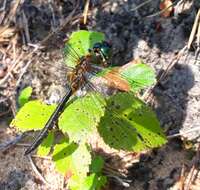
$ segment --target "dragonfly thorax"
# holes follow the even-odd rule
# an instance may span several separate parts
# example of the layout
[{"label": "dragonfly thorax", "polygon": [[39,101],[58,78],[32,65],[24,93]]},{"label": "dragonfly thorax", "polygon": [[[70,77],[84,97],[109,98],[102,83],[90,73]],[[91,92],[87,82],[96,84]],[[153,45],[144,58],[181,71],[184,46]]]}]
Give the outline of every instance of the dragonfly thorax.
[{"label": "dragonfly thorax", "polygon": [[91,72],[92,68],[91,66],[92,62],[92,58],[89,54],[88,56],[83,56],[80,60],[80,61],[76,66],[74,70],[72,72],[69,77],[69,80],[71,84],[72,91],[74,92],[76,91],[82,86],[86,83],[86,73],[87,73]]},{"label": "dragonfly thorax", "polygon": [[69,77],[69,80],[71,84],[72,91],[74,92],[76,91],[87,82],[87,77],[89,73],[97,73],[97,69],[99,71],[101,67],[104,67],[108,65],[107,62],[108,60],[111,56],[111,45],[108,43],[104,41],[103,42],[99,42],[94,44],[93,48],[89,50],[89,54],[81,57],[76,65],[74,69],[71,73]]}]

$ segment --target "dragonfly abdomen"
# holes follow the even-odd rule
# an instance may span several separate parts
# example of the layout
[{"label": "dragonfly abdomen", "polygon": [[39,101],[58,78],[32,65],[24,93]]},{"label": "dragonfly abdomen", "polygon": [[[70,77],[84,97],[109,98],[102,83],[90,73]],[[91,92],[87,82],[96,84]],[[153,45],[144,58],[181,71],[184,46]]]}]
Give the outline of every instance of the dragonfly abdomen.
[{"label": "dragonfly abdomen", "polygon": [[47,122],[45,126],[40,132],[33,143],[32,143],[30,147],[29,146],[25,152],[25,156],[26,155],[30,153],[38,147],[43,140],[48,135],[48,131],[52,129],[54,125],[64,108],[66,103],[69,99],[73,93],[72,88],[69,88],[68,92],[65,95],[59,103],[55,110]]}]

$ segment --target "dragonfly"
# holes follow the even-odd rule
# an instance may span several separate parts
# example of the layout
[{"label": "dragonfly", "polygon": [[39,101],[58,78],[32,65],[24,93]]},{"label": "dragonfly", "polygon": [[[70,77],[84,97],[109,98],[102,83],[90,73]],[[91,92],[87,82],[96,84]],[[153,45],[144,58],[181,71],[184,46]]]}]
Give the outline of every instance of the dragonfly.
[{"label": "dragonfly", "polygon": [[68,51],[68,56],[72,56],[72,58],[77,57],[77,63],[75,67],[70,73],[68,79],[70,83],[67,93],[66,93],[58,104],[55,110],[49,119],[44,127],[40,132],[32,144],[26,149],[25,154],[25,155],[29,154],[39,146],[43,140],[47,137],[48,133],[53,127],[65,107],[66,104],[72,95],[82,86],[86,83],[88,82],[87,75],[87,73],[92,72],[96,72],[97,70],[101,70],[101,67],[106,67],[108,64],[109,60],[111,56],[111,44],[106,41],[101,41],[103,42],[98,42],[94,44],[92,49],[88,49],[89,53],[85,56],[80,57],[76,51],[71,47],[69,46],[67,47]]},{"label": "dragonfly", "polygon": [[[67,76],[69,83],[67,92],[60,101],[50,117],[31,145],[25,150],[25,155],[29,154],[38,147],[57,123],[62,115],[61,115],[65,109],[69,109],[70,103],[69,102],[71,98],[75,96],[78,91],[85,87],[89,87],[93,91],[99,92],[104,95],[107,95],[99,89],[99,86],[94,84],[92,80],[95,78],[100,79],[100,84],[102,84],[108,88],[123,92],[133,92],[132,94],[142,89],[151,85],[155,82],[155,75],[151,68],[140,61],[132,61],[120,67],[113,67],[111,63],[112,51],[112,47],[110,43],[106,41],[98,32],[80,31],[75,34],[76,38],[71,38],[66,45],[65,51],[67,60],[66,66],[68,70]],[[107,139],[109,144],[118,148],[124,148],[132,149],[133,145],[137,142],[136,150],[141,150],[147,147],[158,146],[161,141],[164,143],[164,137],[161,135],[159,127],[155,117],[149,109],[144,104],[144,103],[137,99],[124,93],[124,96],[120,95],[114,99],[111,96],[110,103],[100,102],[102,98],[95,97],[94,101],[97,100],[100,104],[105,103],[103,106],[105,107],[104,121],[108,122],[108,127],[102,129],[105,130],[110,130],[105,133],[102,130],[102,135],[113,134],[108,137],[114,137],[111,139]],[[147,132],[141,128],[141,125],[147,126],[150,120],[155,122],[153,126]],[[90,45],[83,43],[82,38],[87,38]],[[96,101],[93,107],[100,111],[101,107],[96,106]],[[122,109],[118,109],[117,105],[121,104]],[[81,49],[87,49],[84,53]],[[101,126],[105,124],[102,121]],[[137,108],[137,112],[133,111]],[[137,120],[136,123],[132,120]],[[81,38],[79,35],[81,33]],[[115,101],[113,105],[113,100]]]}]

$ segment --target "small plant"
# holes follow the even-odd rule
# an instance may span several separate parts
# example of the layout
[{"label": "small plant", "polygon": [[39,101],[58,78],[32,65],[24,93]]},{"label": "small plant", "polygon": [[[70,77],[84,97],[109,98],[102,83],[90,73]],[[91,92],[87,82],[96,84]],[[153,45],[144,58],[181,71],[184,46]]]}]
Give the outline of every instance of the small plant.
[{"label": "small plant", "polygon": [[[148,149],[161,146],[166,143],[166,139],[160,127],[155,114],[144,102],[135,96],[135,93],[144,88],[151,85],[155,82],[155,75],[152,69],[148,66],[141,62],[137,63],[131,62],[121,67],[109,67],[103,70],[94,77],[99,77],[107,81],[107,85],[119,89],[126,92],[119,92],[110,96],[105,96],[96,92],[91,92],[82,97],[72,97],[65,107],[57,122],[59,130],[63,133],[63,136],[57,144],[55,144],[55,130],[50,132],[39,147],[36,153],[42,156],[49,154],[53,145],[53,151],[51,154],[57,170],[65,176],[68,180],[68,187],[73,190],[78,190],[83,189],[88,190],[99,189],[106,184],[106,176],[102,175],[102,170],[104,163],[103,159],[99,156],[92,156],[92,151],[88,143],[89,136],[97,131],[104,141],[109,146],[118,150],[124,150],[138,152]],[[24,104],[24,100],[20,105],[23,105],[10,125],[15,127],[21,131],[38,130],[42,129],[56,108],[56,105],[48,105],[39,100],[32,100]],[[97,32],[79,31],[73,33],[67,43],[65,50],[67,66],[75,67],[77,63],[69,52],[69,45],[72,52],[80,57],[85,56],[90,53],[89,50],[93,47],[95,43],[104,41],[104,34]],[[21,100],[26,99],[27,93],[22,92],[20,96]]]}]

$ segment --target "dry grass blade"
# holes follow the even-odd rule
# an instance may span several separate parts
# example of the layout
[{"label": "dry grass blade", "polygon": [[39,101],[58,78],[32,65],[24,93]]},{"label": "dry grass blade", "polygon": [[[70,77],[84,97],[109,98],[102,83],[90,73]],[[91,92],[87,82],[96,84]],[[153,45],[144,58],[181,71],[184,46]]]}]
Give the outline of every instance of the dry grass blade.
[{"label": "dry grass blade", "polygon": [[27,17],[26,16],[23,10],[22,12],[22,16],[23,26],[25,34],[25,36],[27,43],[30,43],[31,42],[30,38],[29,27],[27,26],[29,26]]},{"label": "dry grass blade", "polygon": [[22,79],[23,75],[27,72],[28,68],[32,62],[32,60],[29,60],[23,68],[19,77],[16,83],[16,89],[18,87]]},{"label": "dry grass blade", "polygon": [[21,1],[22,0],[16,0],[14,5],[12,9],[8,18],[9,18],[8,23],[10,23],[11,19],[13,19],[16,14],[17,10],[18,7]]},{"label": "dry grass blade", "polygon": [[2,7],[0,9],[1,14],[0,15],[0,24],[1,26],[5,17],[6,13],[5,9],[6,9],[7,0],[4,0]]},{"label": "dry grass blade", "polygon": [[86,0],[86,1],[83,13],[83,19],[84,17],[83,23],[86,24],[87,22],[87,17],[89,9],[90,1],[91,0]]},{"label": "dry grass blade", "polygon": [[184,190],[184,186],[185,176],[185,165],[183,165],[182,168],[180,178],[180,190]]},{"label": "dry grass blade", "polygon": [[[200,46],[200,18],[199,21],[197,32],[197,45]],[[200,13],[200,10],[199,11]]]},{"label": "dry grass blade", "polygon": [[144,2],[135,7],[136,8],[131,9],[131,11],[135,11],[139,9],[152,1],[154,0],[148,0]]},{"label": "dry grass blade", "polygon": [[43,45],[56,33],[62,30],[63,30],[64,27],[71,22],[74,15],[76,11],[79,6],[79,2],[77,2],[77,4],[73,11],[69,14],[65,20],[65,21],[59,28],[54,31],[50,32],[48,36],[42,40],[40,44]]},{"label": "dry grass blade", "polygon": [[199,24],[200,26],[200,8],[195,19],[192,29],[189,39],[187,46],[188,49],[192,48],[191,47],[191,45],[195,38],[198,26]]},{"label": "dry grass blade", "polygon": [[2,7],[0,8],[0,12],[5,10],[7,1],[8,0],[4,0]]},{"label": "dry grass blade", "polygon": [[198,148],[195,156],[192,161],[193,163],[192,168],[191,168],[189,173],[185,181],[185,186],[184,190],[189,190],[194,188],[191,188],[193,183],[195,183],[198,178],[197,179],[199,171],[199,170],[198,166],[199,168],[200,154],[200,144],[198,144]]},{"label": "dry grass blade", "polygon": [[5,26],[0,26],[0,43],[7,43],[11,40],[9,38],[13,36],[14,36],[15,32],[15,28],[10,27],[7,25]]},{"label": "dry grass blade", "polygon": [[187,177],[188,178],[186,182],[184,190],[190,190],[190,187],[193,181],[193,178],[195,174],[195,166],[193,165]]},{"label": "dry grass blade", "polygon": [[40,47],[36,48],[31,52],[28,54],[26,56],[24,52],[21,53],[21,54],[18,58],[13,64],[3,79],[0,80],[0,85],[1,85],[6,82],[10,75],[11,75],[12,71],[18,68],[19,66],[23,61],[23,60],[32,59],[33,55],[38,49]]}]

